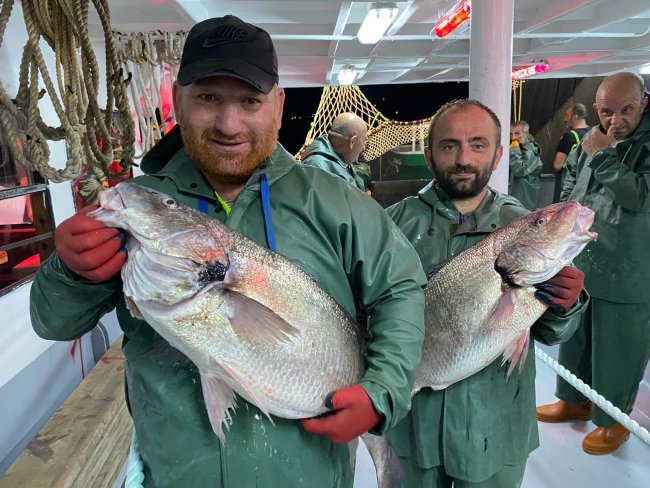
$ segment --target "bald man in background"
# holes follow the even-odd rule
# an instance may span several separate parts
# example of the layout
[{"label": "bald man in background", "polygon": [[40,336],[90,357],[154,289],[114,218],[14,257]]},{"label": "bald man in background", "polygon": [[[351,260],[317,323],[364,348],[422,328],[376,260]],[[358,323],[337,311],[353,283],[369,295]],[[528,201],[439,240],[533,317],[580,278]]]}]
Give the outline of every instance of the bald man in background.
[{"label": "bald man in background", "polygon": [[302,164],[319,168],[332,174],[342,177],[352,185],[363,191],[368,189],[364,179],[358,174],[355,164],[365,147],[368,136],[368,130],[366,122],[360,117],[353,113],[342,113],[336,117],[326,135],[321,136],[314,140],[304,152],[302,158]]},{"label": "bald man in background", "polygon": [[[581,146],[571,153],[577,164],[569,164],[561,197],[562,201],[575,200],[596,212],[592,228],[599,236],[575,260],[575,265],[585,273],[585,287],[591,295],[591,301],[580,326],[573,336],[559,347],[559,362],[626,414],[631,413],[650,355],[650,297],[647,288],[650,278],[650,116],[647,110],[648,98],[643,79],[634,73],[620,72],[605,78],[597,90],[594,106],[600,121],[600,127],[595,127],[582,139]],[[630,435],[629,431],[599,408],[594,408],[589,400],[559,376],[556,391],[558,402],[536,408],[538,420],[545,422],[568,422],[592,419],[597,428],[583,438],[582,449],[589,454],[606,454],[615,452]]]}]

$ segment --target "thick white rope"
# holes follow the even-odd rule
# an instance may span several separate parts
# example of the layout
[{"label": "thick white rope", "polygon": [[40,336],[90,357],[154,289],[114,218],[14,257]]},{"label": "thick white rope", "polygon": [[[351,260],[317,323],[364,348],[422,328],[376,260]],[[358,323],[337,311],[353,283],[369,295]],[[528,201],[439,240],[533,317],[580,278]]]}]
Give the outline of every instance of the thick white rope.
[{"label": "thick white rope", "polygon": [[124,488],[142,488],[144,479],[145,477],[143,472],[144,468],[142,460],[139,455],[137,438],[135,430],[133,430],[130,449],[127,461],[126,477],[125,481]]},{"label": "thick white rope", "polygon": [[536,346],[535,351],[536,356],[581,393],[636,436],[650,446],[650,433],[618,408],[614,406],[611,402],[587,385],[554,359]]}]

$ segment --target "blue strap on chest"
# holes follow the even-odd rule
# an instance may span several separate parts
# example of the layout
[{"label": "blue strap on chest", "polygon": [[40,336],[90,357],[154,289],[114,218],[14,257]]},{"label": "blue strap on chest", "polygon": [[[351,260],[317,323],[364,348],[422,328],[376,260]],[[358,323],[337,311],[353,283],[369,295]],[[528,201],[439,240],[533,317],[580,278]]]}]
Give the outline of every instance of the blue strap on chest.
[{"label": "blue strap on chest", "polygon": [[208,213],[208,200],[203,197],[199,197],[198,204],[198,209],[203,213]]},{"label": "blue strap on chest", "polygon": [[[272,251],[276,251],[276,245],[270,207],[269,185],[265,174],[261,174],[260,183],[262,206],[266,237],[268,246]],[[202,212],[208,214],[208,201],[203,197],[199,197],[198,202],[198,209]]]},{"label": "blue strap on chest", "polygon": [[270,205],[269,185],[265,174],[262,174],[260,178],[260,186],[261,192],[262,208],[265,226],[265,230],[268,246],[272,251],[276,252],[276,246],[273,226]]}]

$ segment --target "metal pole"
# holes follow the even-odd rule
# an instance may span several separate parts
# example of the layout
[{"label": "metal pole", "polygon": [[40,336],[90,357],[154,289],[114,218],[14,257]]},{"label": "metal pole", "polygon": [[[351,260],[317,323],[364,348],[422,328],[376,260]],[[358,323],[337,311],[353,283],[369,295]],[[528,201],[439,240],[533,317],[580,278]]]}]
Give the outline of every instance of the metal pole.
[{"label": "metal pole", "polygon": [[472,5],[470,32],[470,71],[469,96],[482,102],[495,112],[502,124],[502,135],[503,155],[499,164],[490,181],[491,186],[501,192],[507,193],[509,169],[509,131],[511,104],[512,41],[514,14],[514,0],[473,0]]}]

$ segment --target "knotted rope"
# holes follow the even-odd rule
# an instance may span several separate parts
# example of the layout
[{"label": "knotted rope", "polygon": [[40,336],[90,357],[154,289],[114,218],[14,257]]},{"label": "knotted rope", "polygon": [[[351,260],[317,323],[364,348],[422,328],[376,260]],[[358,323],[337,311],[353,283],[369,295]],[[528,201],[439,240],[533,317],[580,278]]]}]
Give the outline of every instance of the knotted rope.
[{"label": "knotted rope", "polygon": [[[109,128],[115,106],[124,129],[121,154],[124,173],[128,171],[133,161],[135,135],[126,94],[127,81],[122,75],[110,26],[107,0],[93,0],[104,32],[106,55],[106,70],[105,74],[107,97],[106,108],[103,113],[98,104],[100,72],[88,32],[88,0],[32,0],[21,2],[28,39],[23,51],[19,75],[19,89],[13,101],[0,83],[0,117],[4,139],[14,160],[29,170],[39,172],[54,183],[78,178],[89,162],[100,181],[106,180],[109,166],[115,157],[110,142]],[[50,165],[50,153],[47,140],[57,141],[63,139],[67,142],[68,158],[63,169],[56,169]],[[47,126],[42,120],[38,104],[40,99],[47,94],[62,126],[54,128]],[[54,52],[56,67],[56,89],[48,71],[40,45],[41,37]],[[1,43],[15,1],[3,1],[0,11],[0,39]],[[39,91],[38,87],[41,80],[46,89]]]}]

